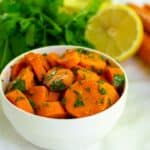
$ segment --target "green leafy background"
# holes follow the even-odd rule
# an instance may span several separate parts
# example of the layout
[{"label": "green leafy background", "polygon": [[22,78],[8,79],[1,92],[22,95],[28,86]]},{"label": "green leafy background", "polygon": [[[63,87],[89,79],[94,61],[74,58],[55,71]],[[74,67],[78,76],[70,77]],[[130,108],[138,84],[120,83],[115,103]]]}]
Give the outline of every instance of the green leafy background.
[{"label": "green leafy background", "polygon": [[13,58],[17,56],[22,53],[32,49],[48,45],[67,44],[76,45],[80,45],[90,47],[94,47],[89,43],[87,42],[84,36],[84,32],[88,21],[90,17],[94,15],[98,10],[102,0],[91,0],[90,4],[83,10],[78,12],[68,13],[62,10],[64,4],[64,0],[4,0],[0,2],[0,72],[4,66]]}]

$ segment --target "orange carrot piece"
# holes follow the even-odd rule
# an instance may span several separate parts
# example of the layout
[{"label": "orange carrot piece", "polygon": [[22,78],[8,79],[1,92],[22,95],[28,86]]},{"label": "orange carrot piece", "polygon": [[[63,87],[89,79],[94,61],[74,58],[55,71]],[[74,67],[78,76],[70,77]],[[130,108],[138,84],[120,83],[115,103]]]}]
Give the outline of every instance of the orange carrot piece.
[{"label": "orange carrot piece", "polygon": [[105,76],[107,80],[111,83],[113,83],[114,76],[117,75],[123,75],[123,73],[121,69],[117,67],[115,67],[107,66],[106,70],[105,71]]},{"label": "orange carrot piece", "polygon": [[150,13],[150,4],[144,4],[144,8],[148,10],[146,11],[149,11]]},{"label": "orange carrot piece", "polygon": [[27,98],[21,91],[16,89],[17,90],[13,90],[7,93],[6,94],[6,98],[7,96],[8,100],[14,104],[19,108],[27,112],[33,113],[34,112],[32,107],[28,99]]},{"label": "orange carrot piece", "polygon": [[39,54],[39,56],[41,59],[44,69],[47,71],[51,68],[50,67],[48,63],[47,57],[43,55]]},{"label": "orange carrot piece", "polygon": [[43,102],[37,109],[37,114],[41,116],[55,118],[65,118],[67,117],[67,113],[64,109],[60,102],[58,101],[54,101],[56,102]]},{"label": "orange carrot piece", "polygon": [[14,80],[18,75],[23,68],[26,67],[26,64],[24,60],[25,59],[21,59],[18,63],[14,64],[11,68],[11,79]]},{"label": "orange carrot piece", "polygon": [[48,94],[48,99],[46,100],[51,102],[52,101],[59,101],[60,93],[58,92],[54,92],[50,91]]},{"label": "orange carrot piece", "polygon": [[34,75],[30,67],[25,67],[27,68],[22,69],[18,76],[17,76],[16,80],[20,79],[24,81],[25,83],[25,89],[28,91],[35,83],[34,79]]},{"label": "orange carrot piece", "polygon": [[77,51],[69,49],[70,50],[68,50],[61,56],[59,60],[59,64],[65,67],[65,68],[69,68],[70,69],[78,65],[80,61],[80,57]]},{"label": "orange carrot piece", "polygon": [[134,4],[130,3],[127,5],[130,7],[138,14],[142,21],[144,26],[144,30],[150,33],[150,12],[146,9],[142,7],[140,7]]},{"label": "orange carrot piece", "polygon": [[96,70],[98,72],[103,72],[106,66],[106,62],[101,58],[99,54],[96,54],[92,52],[88,53],[90,54],[81,54],[81,58],[80,65],[88,69]]},{"label": "orange carrot piece", "polygon": [[49,70],[44,77],[44,84],[52,91],[60,91],[64,90],[71,85],[74,79],[74,76],[71,70],[70,69],[58,68],[54,68],[50,70]]},{"label": "orange carrot piece", "polygon": [[34,53],[30,52],[32,53],[27,54],[25,57],[26,62],[31,66],[35,73],[39,81],[42,81],[43,77],[46,72],[46,71],[45,67],[43,63],[43,59],[40,58],[42,57],[38,54]]},{"label": "orange carrot piece", "polygon": [[89,80],[82,80],[74,83],[71,87],[72,88],[67,89],[65,93],[65,105],[67,112],[73,116],[78,118],[79,117],[83,117],[87,116],[92,115],[100,111],[99,104],[99,98],[100,100],[103,96],[99,93],[98,88],[98,83],[97,81]]},{"label": "orange carrot piece", "polygon": [[31,100],[33,100],[34,103],[36,107],[42,103],[47,101],[48,97],[48,91],[46,87],[41,85],[42,86],[34,86],[30,88],[29,93]]},{"label": "orange carrot piece", "polygon": [[83,81],[78,81],[73,84],[70,89],[67,90],[65,94],[65,99],[66,103],[65,106],[68,113],[75,117],[83,117],[95,114],[104,110],[109,107],[119,99],[119,96],[117,92],[113,86],[106,82],[100,80],[99,82],[91,80],[81,80]]},{"label": "orange carrot piece", "polygon": [[86,79],[97,81],[100,79],[100,76],[99,76],[94,72],[84,68],[85,69],[78,69],[76,75],[77,73],[77,80],[81,80]]},{"label": "orange carrot piece", "polygon": [[60,56],[56,53],[52,52],[53,53],[49,53],[46,57],[48,62],[52,67],[58,65],[59,57]]},{"label": "orange carrot piece", "polygon": [[116,90],[115,87],[107,82],[104,81],[103,83],[99,82],[99,91],[103,96],[107,96],[107,99],[109,99],[111,103],[112,104],[113,104],[119,99],[119,95]]},{"label": "orange carrot piece", "polygon": [[144,64],[149,64],[150,66],[150,35],[146,33],[145,32],[143,42],[138,52],[138,56],[146,63]]}]

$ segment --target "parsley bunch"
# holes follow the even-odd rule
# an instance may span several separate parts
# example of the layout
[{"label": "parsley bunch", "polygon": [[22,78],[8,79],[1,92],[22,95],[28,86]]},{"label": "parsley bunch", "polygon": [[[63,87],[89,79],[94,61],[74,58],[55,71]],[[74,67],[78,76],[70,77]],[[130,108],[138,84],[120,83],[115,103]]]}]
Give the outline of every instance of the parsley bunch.
[{"label": "parsley bunch", "polygon": [[88,21],[90,17],[96,13],[100,5],[102,0],[91,0],[90,5],[80,12],[70,13],[65,12],[62,8],[64,4],[64,0],[5,0],[0,1],[0,61],[1,59],[0,66],[0,72],[4,66],[8,61],[22,53],[32,49],[37,48],[42,46],[51,45],[65,44],[80,45],[84,46],[93,47],[90,43],[87,42],[84,36],[84,32]]}]

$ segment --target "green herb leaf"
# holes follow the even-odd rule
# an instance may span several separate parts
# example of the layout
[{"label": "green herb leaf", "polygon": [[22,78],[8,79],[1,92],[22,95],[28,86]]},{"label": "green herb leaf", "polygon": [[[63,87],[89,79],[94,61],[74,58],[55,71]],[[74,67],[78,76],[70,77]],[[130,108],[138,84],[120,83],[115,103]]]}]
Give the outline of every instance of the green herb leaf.
[{"label": "green herb leaf", "polygon": [[89,54],[91,52],[89,51],[88,51],[82,48],[79,48],[75,50],[80,54]]},{"label": "green herb leaf", "polygon": [[99,90],[100,94],[105,95],[106,93],[106,89],[104,88],[99,88]]},{"label": "green herb leaf", "polygon": [[48,45],[69,44],[76,45],[80,45],[93,48],[94,46],[88,42],[84,35],[87,24],[91,16],[95,15],[99,8],[103,0],[91,0],[91,2],[85,9],[81,11],[77,11],[74,13],[68,13],[63,10],[64,0],[23,0],[17,1],[19,0],[1,0],[0,5],[0,49],[1,53],[0,58],[1,62],[0,67],[0,72],[4,66],[13,58],[31,49]]},{"label": "green herb leaf", "polygon": [[34,107],[35,109],[35,104],[33,100],[30,98],[29,97],[29,101],[33,109]]},{"label": "green herb leaf", "polygon": [[105,60],[105,57],[102,55],[101,54],[99,58],[102,60]]},{"label": "green herb leaf", "polygon": [[31,25],[30,25],[26,33],[26,37],[25,37],[27,45],[32,46],[33,46],[35,41],[34,42],[35,36],[35,25],[33,24]]},{"label": "green herb leaf", "polygon": [[77,98],[74,104],[75,109],[77,107],[85,106],[84,105],[84,103],[81,99]]},{"label": "green herb leaf", "polygon": [[55,80],[51,83],[50,88],[50,90],[53,91],[62,91],[66,89],[66,85],[64,84],[62,80]]},{"label": "green herb leaf", "polygon": [[104,84],[105,83],[104,80],[99,80],[98,83],[100,84]]},{"label": "green herb leaf", "polygon": [[84,102],[82,100],[82,96],[78,91],[74,90],[74,92],[77,96],[77,98],[74,104],[74,107],[77,107],[84,106]]},{"label": "green herb leaf", "polygon": [[8,40],[4,40],[6,41],[1,41],[0,46],[0,52],[1,50],[0,58],[1,62],[0,63],[0,71],[1,71],[3,67],[7,64],[7,62],[11,60],[12,56],[12,53],[10,49],[9,50],[9,45]]},{"label": "green herb leaf", "polygon": [[26,90],[25,81],[21,79],[16,79],[18,80],[15,80],[12,86],[13,89],[18,89],[23,92],[27,91]]},{"label": "green herb leaf", "polygon": [[117,87],[122,88],[123,84],[124,86],[125,79],[124,75],[121,75],[117,74],[115,75],[114,76],[113,81],[113,85]]}]

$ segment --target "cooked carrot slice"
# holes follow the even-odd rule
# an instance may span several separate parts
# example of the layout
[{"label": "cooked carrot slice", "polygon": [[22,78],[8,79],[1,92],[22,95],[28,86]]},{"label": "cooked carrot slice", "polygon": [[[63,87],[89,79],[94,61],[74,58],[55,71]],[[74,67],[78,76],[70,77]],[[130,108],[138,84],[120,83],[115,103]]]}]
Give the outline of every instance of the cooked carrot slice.
[{"label": "cooked carrot slice", "polygon": [[8,85],[7,90],[10,91],[12,89],[18,89],[23,92],[28,91],[30,87],[32,87],[35,83],[34,79],[34,75],[30,67],[25,67],[27,68],[23,68],[18,75],[15,80],[11,81]]},{"label": "cooked carrot slice", "polygon": [[72,88],[67,89],[66,93],[65,94],[65,101],[66,101],[65,105],[66,109],[72,116],[77,117],[83,117],[95,114],[96,113],[100,112],[111,106],[119,97],[118,93],[117,92],[113,86],[106,82],[102,80],[99,81],[99,82],[91,80],[81,80],[83,81],[78,81],[74,83],[71,87]]},{"label": "cooked carrot slice", "polygon": [[15,79],[18,80],[23,80],[25,83],[25,89],[27,90],[31,89],[29,88],[33,86],[35,82],[34,79],[34,75],[30,67],[28,67],[23,69],[22,69],[17,78]]},{"label": "cooked carrot slice", "polygon": [[64,90],[71,85],[74,79],[74,76],[71,70],[62,68],[54,68],[50,70],[49,70],[44,77],[44,84],[52,91],[62,91]]},{"label": "cooked carrot slice", "polygon": [[25,58],[26,62],[31,66],[35,73],[39,81],[42,81],[44,74],[45,76],[46,71],[45,66],[43,62],[43,59],[40,58],[42,57],[38,54],[34,53],[30,53],[26,55]]},{"label": "cooked carrot slice", "polygon": [[56,53],[52,52],[53,53],[49,53],[46,57],[48,62],[51,66],[55,66],[58,65],[59,57],[60,56]]},{"label": "cooked carrot slice", "polygon": [[39,54],[40,59],[41,58],[44,69],[47,71],[51,68],[50,67],[48,63],[47,56],[46,56]]},{"label": "cooked carrot slice", "polygon": [[146,64],[150,65],[150,35],[146,33],[144,33],[144,37],[143,42],[139,50],[138,55],[145,63]]},{"label": "cooked carrot slice", "polygon": [[35,106],[37,106],[44,102],[46,102],[48,98],[48,91],[46,87],[41,85],[42,86],[32,86],[29,91],[29,94],[31,99],[31,101],[32,99],[35,104]]},{"label": "cooked carrot slice", "polygon": [[138,14],[142,21],[144,28],[145,31],[150,33],[150,11],[146,9],[143,7],[141,7],[132,3],[129,3],[128,6],[130,6],[133,10],[134,8],[134,11]]},{"label": "cooked carrot slice", "polygon": [[117,67],[113,67],[107,66],[106,70],[105,71],[105,75],[107,79],[110,83],[113,83],[114,76],[117,75],[123,75],[123,73],[121,69]]},{"label": "cooked carrot slice", "polygon": [[96,70],[98,72],[102,73],[104,70],[106,66],[106,63],[103,59],[99,54],[96,54],[92,52],[85,54],[81,54],[81,56],[80,65],[84,67],[89,69]]},{"label": "cooked carrot slice", "polygon": [[7,93],[6,92],[6,97],[14,104],[21,109],[27,112],[33,113],[33,109],[29,101],[25,95],[19,90],[15,89],[17,90],[13,90]]},{"label": "cooked carrot slice", "polygon": [[60,93],[58,92],[54,92],[50,91],[48,94],[48,98],[47,101],[58,101],[60,96]]},{"label": "cooked carrot slice", "polygon": [[71,87],[72,88],[67,89],[65,95],[65,106],[68,113],[75,117],[83,117],[87,116],[92,115],[100,111],[99,104],[99,99],[100,99],[104,96],[100,94],[98,90],[98,83],[97,81],[89,80],[82,80],[74,83]]},{"label": "cooked carrot slice", "polygon": [[99,104],[99,110],[100,112],[103,111],[112,105],[111,100],[106,94],[104,97],[103,95],[103,97],[99,99],[98,106]]},{"label": "cooked carrot slice", "polygon": [[70,69],[78,65],[80,61],[80,57],[77,51],[73,50],[68,50],[60,57],[59,62],[60,65],[66,67],[64,68],[69,68]]},{"label": "cooked carrot slice", "polygon": [[101,95],[106,96],[107,96],[107,100],[108,98],[111,102],[111,104],[115,103],[119,98],[119,96],[114,86],[110,84],[109,83],[102,80],[100,80],[99,83],[99,91]]},{"label": "cooked carrot slice", "polygon": [[14,64],[11,68],[11,79],[14,80],[18,75],[23,68],[26,67],[26,64],[24,60],[25,59],[21,59],[18,63]]},{"label": "cooked carrot slice", "polygon": [[[22,97],[22,93],[17,89],[16,89],[14,90],[13,90],[9,92],[6,93],[6,96],[9,101],[14,104],[16,103],[16,100],[18,96],[19,98],[21,94]],[[24,97],[24,96],[23,95],[23,97]]]},{"label": "cooked carrot slice", "polygon": [[77,73],[77,80],[81,80],[86,79],[98,81],[100,78],[100,76],[96,75],[98,74],[90,70],[83,68],[85,69],[78,69],[76,75]]},{"label": "cooked carrot slice", "polygon": [[67,113],[64,109],[60,102],[58,101],[54,101],[56,102],[43,102],[37,109],[37,114],[41,116],[56,118],[65,118],[67,117]]},{"label": "cooked carrot slice", "polygon": [[150,14],[150,4],[144,4],[144,10],[145,8],[148,12],[149,11]]}]

